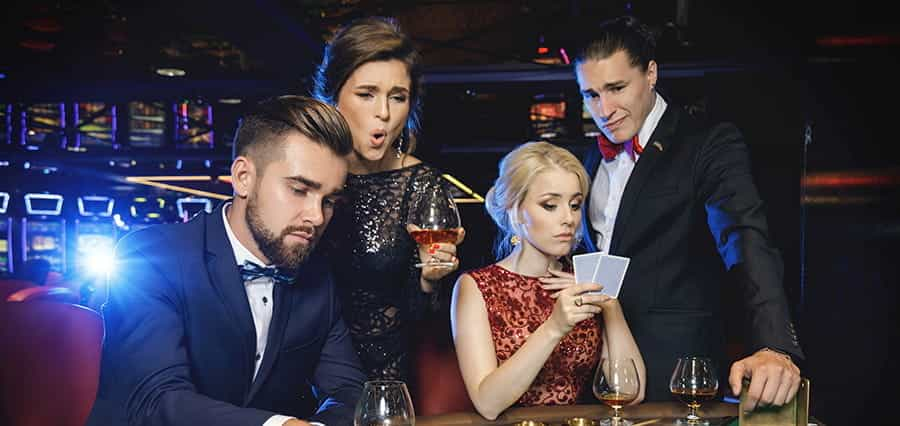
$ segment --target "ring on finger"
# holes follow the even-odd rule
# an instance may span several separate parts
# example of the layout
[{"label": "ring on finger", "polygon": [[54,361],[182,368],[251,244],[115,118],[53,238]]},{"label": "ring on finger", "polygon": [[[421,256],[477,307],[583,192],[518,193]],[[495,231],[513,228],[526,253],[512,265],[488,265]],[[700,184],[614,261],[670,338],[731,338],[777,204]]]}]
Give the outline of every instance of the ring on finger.
[{"label": "ring on finger", "polygon": [[581,296],[575,298],[574,301],[575,306],[580,307],[583,305],[583,300]]}]

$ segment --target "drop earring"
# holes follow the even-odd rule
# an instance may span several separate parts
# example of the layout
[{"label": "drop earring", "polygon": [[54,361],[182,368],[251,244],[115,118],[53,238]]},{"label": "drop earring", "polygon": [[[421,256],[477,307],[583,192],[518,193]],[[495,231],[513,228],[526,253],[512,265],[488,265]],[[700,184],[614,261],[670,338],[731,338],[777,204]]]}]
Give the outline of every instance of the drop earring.
[{"label": "drop earring", "polygon": [[395,148],[396,152],[395,154],[397,159],[401,158],[403,154],[403,143],[404,141],[402,133],[398,138],[396,145],[395,143]]}]

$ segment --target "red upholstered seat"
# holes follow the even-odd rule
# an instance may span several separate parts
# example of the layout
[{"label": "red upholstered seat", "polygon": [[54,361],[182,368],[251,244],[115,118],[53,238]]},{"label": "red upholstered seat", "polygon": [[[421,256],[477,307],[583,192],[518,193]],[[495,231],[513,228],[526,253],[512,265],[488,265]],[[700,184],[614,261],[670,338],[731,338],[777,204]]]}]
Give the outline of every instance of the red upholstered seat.
[{"label": "red upholstered seat", "polygon": [[34,283],[25,280],[9,279],[0,280],[0,301],[5,301],[9,295],[15,293],[20,290],[33,287],[38,287]]},{"label": "red upholstered seat", "polygon": [[432,415],[463,411],[473,411],[474,409],[465,387],[460,371],[447,320],[422,321],[418,326],[414,342],[415,352],[414,365],[417,382],[412,388],[412,397],[415,409],[416,415]]},{"label": "red upholstered seat", "polygon": [[54,301],[68,303],[78,303],[80,297],[71,290],[65,287],[47,286],[36,286],[22,289],[10,295],[6,299],[7,302],[47,301]]},{"label": "red upholstered seat", "polygon": [[96,396],[98,384],[103,330],[101,317],[90,309],[66,303],[42,301],[33,301],[25,303],[0,302],[0,412],[0,424],[7,426],[84,426]]}]

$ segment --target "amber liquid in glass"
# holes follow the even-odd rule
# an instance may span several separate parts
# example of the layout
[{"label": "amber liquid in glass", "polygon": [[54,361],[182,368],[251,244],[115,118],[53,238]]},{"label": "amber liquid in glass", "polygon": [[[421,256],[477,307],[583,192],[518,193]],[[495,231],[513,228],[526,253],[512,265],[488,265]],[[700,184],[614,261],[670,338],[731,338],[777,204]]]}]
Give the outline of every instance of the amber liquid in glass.
[{"label": "amber liquid in glass", "polygon": [[420,245],[429,245],[439,243],[448,243],[455,244],[458,236],[458,231],[455,229],[445,230],[447,229],[432,230],[418,230],[410,232],[411,237]]},{"label": "amber liquid in glass", "polygon": [[607,405],[616,408],[622,408],[628,403],[632,401],[636,398],[636,394],[626,394],[614,392],[604,392],[600,394],[599,399]]},{"label": "amber liquid in glass", "polygon": [[700,406],[704,402],[711,400],[716,396],[717,390],[716,388],[700,388],[696,389],[690,388],[676,388],[671,390],[672,394],[676,396],[681,401],[691,407],[696,408]]}]

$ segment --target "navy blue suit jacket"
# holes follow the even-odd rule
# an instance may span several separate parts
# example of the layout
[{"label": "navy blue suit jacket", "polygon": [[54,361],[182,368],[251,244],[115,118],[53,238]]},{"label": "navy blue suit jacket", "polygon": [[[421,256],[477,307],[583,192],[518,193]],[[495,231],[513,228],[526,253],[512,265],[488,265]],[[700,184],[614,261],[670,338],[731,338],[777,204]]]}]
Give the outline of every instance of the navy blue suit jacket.
[{"label": "navy blue suit jacket", "polygon": [[100,425],[261,425],[275,413],[335,425],[351,424],[353,411],[365,380],[342,317],[328,264],[314,253],[303,265],[294,285],[276,285],[273,292],[274,308],[265,353],[257,377],[253,381],[256,335],[248,300],[224,226],[221,205],[210,214],[200,214],[185,224],[159,225],[124,236],[117,246],[117,272],[111,281],[109,299],[103,309],[105,330],[100,389],[89,424]]},{"label": "navy blue suit jacket", "polygon": [[[725,365],[723,315],[745,317],[747,326],[742,336],[749,352],[768,347],[789,353],[798,358],[803,356],[790,316],[783,285],[783,265],[779,251],[770,245],[764,208],[753,181],[747,147],[739,130],[730,124],[709,125],[693,118],[671,103],[666,109],[626,184],[615,223],[609,253],[632,258],[619,295],[628,323],[647,365],[646,401],[671,399],[667,384],[678,357],[687,355],[708,356],[719,361],[720,374],[725,377],[731,365]],[[733,312],[724,311],[722,287],[726,285],[737,285],[744,306]],[[590,251],[596,251],[595,236],[588,215],[591,200],[587,200],[583,220],[585,243]],[[598,171],[601,156],[598,149],[591,149],[586,157],[585,167],[592,178]]]}]

